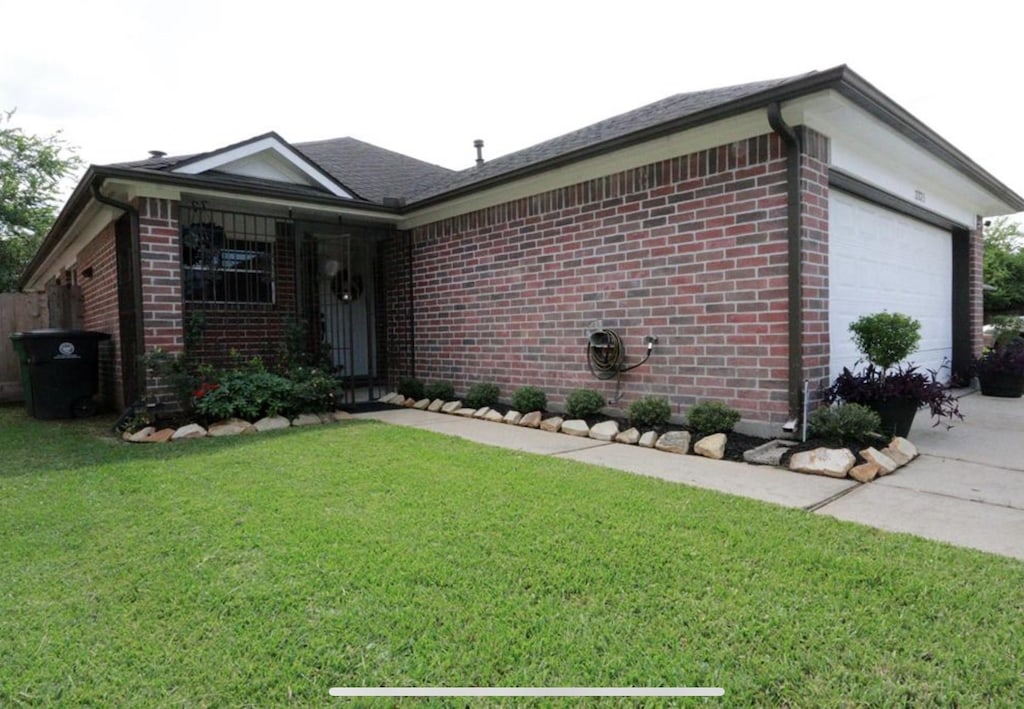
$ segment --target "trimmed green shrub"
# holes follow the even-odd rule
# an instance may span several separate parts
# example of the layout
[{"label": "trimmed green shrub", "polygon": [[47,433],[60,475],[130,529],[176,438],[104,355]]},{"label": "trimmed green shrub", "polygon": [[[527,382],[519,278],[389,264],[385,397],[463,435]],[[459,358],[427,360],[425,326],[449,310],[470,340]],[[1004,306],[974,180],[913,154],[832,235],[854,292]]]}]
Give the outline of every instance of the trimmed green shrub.
[{"label": "trimmed green shrub", "polygon": [[526,413],[534,411],[544,411],[547,406],[547,398],[545,393],[541,388],[530,386],[525,386],[517,389],[513,394],[511,402],[514,409],[521,412]]},{"label": "trimmed green shrub", "polygon": [[437,382],[432,382],[426,385],[424,389],[425,398],[433,400],[438,399],[445,401],[452,401],[456,398],[453,385],[448,382],[441,381]]},{"label": "trimmed green shrub", "polygon": [[864,316],[850,324],[849,328],[858,349],[869,361],[884,371],[889,369],[899,362],[905,359],[916,350],[920,341],[920,322],[906,315],[898,313],[882,312]]},{"label": "trimmed green shrub", "polygon": [[407,398],[418,400],[425,398],[424,383],[418,379],[411,377],[402,377],[399,381],[397,392]]},{"label": "trimmed green shrub", "polygon": [[467,393],[464,402],[467,407],[479,409],[485,407],[490,407],[497,404],[500,396],[500,389],[496,384],[490,383],[479,383],[472,386]]},{"label": "trimmed green shrub", "polygon": [[671,406],[665,398],[652,396],[647,396],[631,403],[628,410],[628,415],[631,425],[638,428],[655,428],[668,422],[671,415]]},{"label": "trimmed green shrub", "polygon": [[596,391],[591,389],[578,389],[570,392],[566,400],[567,413],[573,418],[584,419],[593,417],[600,413],[606,403],[603,395]]},{"label": "trimmed green shrub", "polygon": [[331,374],[319,368],[313,367],[299,366],[291,369],[287,374],[292,386],[285,409],[283,413],[290,416],[305,413],[314,413],[333,410],[335,407],[338,382]]},{"label": "trimmed green shrub", "polygon": [[289,406],[293,385],[287,378],[264,371],[239,371],[226,372],[214,383],[206,384],[194,393],[196,413],[207,423],[233,417],[254,421],[265,416],[273,416],[284,413]]},{"label": "trimmed green shrub", "polygon": [[878,437],[881,426],[880,418],[877,412],[867,406],[859,404],[845,404],[836,406],[824,406],[811,413],[808,418],[808,424],[811,436],[841,446],[866,442]]},{"label": "trimmed green shrub", "polygon": [[719,401],[705,401],[695,405],[688,411],[687,422],[689,426],[697,436],[705,436],[717,433],[730,433],[741,418],[741,413]]}]

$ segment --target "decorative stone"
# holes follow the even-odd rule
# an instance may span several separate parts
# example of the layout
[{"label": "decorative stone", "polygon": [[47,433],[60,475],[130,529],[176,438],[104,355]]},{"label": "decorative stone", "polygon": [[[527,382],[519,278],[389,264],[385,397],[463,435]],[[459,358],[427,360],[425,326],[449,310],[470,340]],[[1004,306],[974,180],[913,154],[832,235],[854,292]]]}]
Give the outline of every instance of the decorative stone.
[{"label": "decorative stone", "polygon": [[453,413],[462,408],[462,403],[460,399],[455,401],[447,402],[441,408],[442,413]]},{"label": "decorative stone", "polygon": [[411,398],[406,398],[402,404],[403,406],[407,408],[411,408],[416,404],[416,400],[415,400]]},{"label": "decorative stone", "polygon": [[170,428],[166,428],[155,432],[143,440],[144,443],[165,443],[170,441],[175,432],[175,429]]},{"label": "decorative stone", "polygon": [[899,466],[892,458],[872,447],[860,451],[860,455],[864,458],[866,462],[876,463],[879,467],[879,476],[887,475],[896,470]]},{"label": "decorative stone", "polygon": [[580,419],[564,421],[561,426],[561,432],[572,436],[585,437],[589,434],[589,427],[585,421]]},{"label": "decorative stone", "polygon": [[705,437],[696,442],[694,446],[694,452],[699,455],[718,460],[723,459],[727,442],[727,436],[723,433],[717,433]]},{"label": "decorative stone", "polygon": [[752,449],[744,451],[743,456],[743,460],[748,463],[754,464],[769,465],[777,466],[781,464],[782,456],[792,447],[797,445],[797,442],[777,439],[765,443]]},{"label": "decorative stone", "polygon": [[179,440],[206,437],[207,433],[206,429],[201,425],[196,423],[188,424],[176,430],[171,436],[171,440]]},{"label": "decorative stone", "polygon": [[541,422],[539,427],[543,430],[551,432],[558,432],[565,420],[561,417],[557,416],[553,416]]},{"label": "decorative stone", "polygon": [[378,400],[383,403],[400,404],[404,404],[405,397],[401,395],[394,391],[393,391],[386,394]]},{"label": "decorative stone", "polygon": [[354,419],[353,415],[346,411],[334,411],[331,415],[332,419],[337,422],[345,421]]},{"label": "decorative stone", "polygon": [[291,423],[294,426],[299,426],[318,425],[322,423],[319,417],[315,414],[307,414],[301,414],[293,419]]},{"label": "decorative stone", "polygon": [[490,407],[483,406],[479,408],[474,411],[473,417],[481,419],[485,417],[487,413],[491,410]]},{"label": "decorative stone", "polygon": [[471,418],[473,417],[477,410],[472,408],[467,407],[463,407],[458,409],[453,412],[456,415]]},{"label": "decorative stone", "polygon": [[658,439],[658,434],[653,431],[648,431],[641,435],[638,442],[639,446],[649,448],[654,448]]},{"label": "decorative stone", "polygon": [[860,483],[867,483],[872,481],[878,476],[880,469],[876,463],[866,463],[857,465],[850,469],[849,475]]},{"label": "decorative stone", "polygon": [[124,440],[131,442],[143,442],[157,431],[154,426],[147,426],[133,433],[124,432]]},{"label": "decorative stone", "polygon": [[532,428],[539,428],[542,420],[542,415],[540,411],[526,413],[520,420],[519,425],[522,426]]},{"label": "decorative stone", "polygon": [[605,441],[612,441],[619,432],[618,423],[613,420],[609,420],[598,423],[589,430],[589,437],[596,440]]},{"label": "decorative stone", "polygon": [[616,442],[634,445],[638,443],[641,437],[640,431],[634,427],[617,434],[614,439]]},{"label": "decorative stone", "polygon": [[906,439],[901,437],[895,437],[881,452],[889,457],[900,466],[904,465],[918,456],[918,450],[915,445]]},{"label": "decorative stone", "polygon": [[491,409],[485,414],[484,419],[488,421],[500,423],[504,420],[504,416],[499,412],[493,409]]},{"label": "decorative stone", "polygon": [[809,451],[802,451],[794,454],[790,459],[789,467],[792,471],[831,476],[831,477],[844,478],[857,461],[854,455],[847,449],[831,449],[822,447]]},{"label": "decorative stone", "polygon": [[216,437],[239,435],[245,433],[255,433],[255,429],[252,424],[247,421],[240,419],[229,419],[212,424],[209,428],[207,432],[209,436]]},{"label": "decorative stone", "polygon": [[415,402],[414,407],[419,410],[427,410],[431,403],[431,399],[425,398],[419,400]]},{"label": "decorative stone", "polygon": [[522,415],[519,411],[511,410],[506,413],[506,414],[503,420],[506,424],[514,425],[518,425],[522,419]]},{"label": "decorative stone", "polygon": [[333,423],[334,419],[331,412],[318,412],[315,414],[320,420],[320,424],[326,424]]},{"label": "decorative stone", "polygon": [[689,449],[691,437],[689,432],[685,431],[669,431],[658,438],[654,448],[668,452],[682,454],[686,454]]},{"label": "decorative stone", "polygon": [[428,411],[435,412],[439,412],[442,408],[445,403],[442,399],[434,399],[427,408]]},{"label": "decorative stone", "polygon": [[266,417],[254,423],[253,425],[257,432],[262,432],[281,429],[290,427],[291,425],[290,421],[286,418],[281,416],[276,416],[272,417]]}]

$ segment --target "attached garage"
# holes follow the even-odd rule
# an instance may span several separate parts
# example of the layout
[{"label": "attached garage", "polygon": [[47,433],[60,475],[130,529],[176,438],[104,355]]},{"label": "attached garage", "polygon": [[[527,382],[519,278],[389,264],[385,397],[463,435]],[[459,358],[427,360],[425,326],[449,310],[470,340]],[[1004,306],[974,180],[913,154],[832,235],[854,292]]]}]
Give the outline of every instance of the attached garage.
[{"label": "attached garage", "polygon": [[880,311],[899,312],[915,317],[921,324],[921,348],[909,360],[923,368],[936,370],[942,380],[948,379],[953,352],[953,239],[952,232],[833,188],[829,198],[829,225],[830,371],[832,380],[846,367],[853,369],[860,355],[849,333],[848,325],[860,316]]}]

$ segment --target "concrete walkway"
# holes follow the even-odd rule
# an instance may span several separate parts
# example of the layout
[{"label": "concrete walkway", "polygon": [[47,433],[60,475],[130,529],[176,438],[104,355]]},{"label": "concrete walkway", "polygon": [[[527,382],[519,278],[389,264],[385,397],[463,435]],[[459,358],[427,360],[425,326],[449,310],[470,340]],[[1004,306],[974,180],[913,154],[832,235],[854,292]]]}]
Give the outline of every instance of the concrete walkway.
[{"label": "concrete walkway", "polygon": [[933,428],[926,412],[919,412],[910,436],[923,455],[895,473],[863,486],[857,482],[789,472],[778,468],[712,460],[693,455],[681,456],[654,450],[418,410],[398,409],[356,414],[361,417],[453,435],[484,444],[539,454],[556,456],[807,510],[892,531],[898,531],[1024,560],[1024,400],[998,399],[972,394],[961,399],[961,409],[967,419],[948,431],[943,427]]}]

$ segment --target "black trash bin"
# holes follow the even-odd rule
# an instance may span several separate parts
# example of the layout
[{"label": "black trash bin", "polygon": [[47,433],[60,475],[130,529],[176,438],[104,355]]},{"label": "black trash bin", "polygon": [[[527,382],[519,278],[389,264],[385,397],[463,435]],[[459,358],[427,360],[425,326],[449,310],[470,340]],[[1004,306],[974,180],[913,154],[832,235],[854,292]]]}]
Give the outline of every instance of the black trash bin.
[{"label": "black trash bin", "polygon": [[111,339],[111,334],[82,330],[45,329],[11,333],[10,338],[21,364],[21,374],[27,413],[38,419],[55,419],[90,416],[96,413],[97,406],[94,398],[98,390],[99,342]]}]

